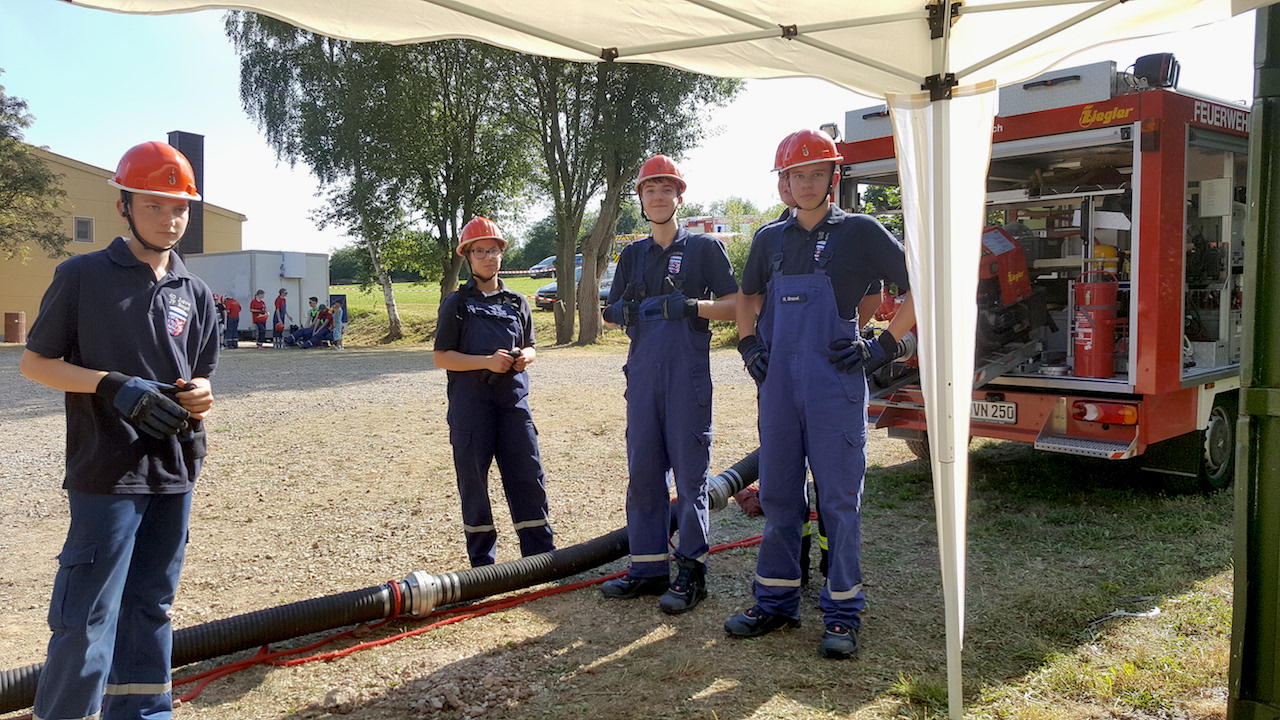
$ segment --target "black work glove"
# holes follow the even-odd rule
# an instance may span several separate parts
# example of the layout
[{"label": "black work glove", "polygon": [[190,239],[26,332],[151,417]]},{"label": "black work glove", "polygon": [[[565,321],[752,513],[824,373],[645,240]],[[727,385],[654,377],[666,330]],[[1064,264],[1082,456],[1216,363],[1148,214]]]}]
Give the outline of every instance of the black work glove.
[{"label": "black work glove", "polygon": [[[506,376],[513,376],[516,372],[514,361],[512,365],[505,373],[495,373],[485,369],[485,379],[488,385],[492,386],[496,384],[499,379]],[[522,348],[515,348],[508,353],[517,361],[522,356]]]},{"label": "black work glove", "polygon": [[638,292],[639,281],[628,284],[620,300],[607,307],[604,312],[604,319],[613,324],[627,327],[636,325],[639,321],[639,305],[636,299]]},{"label": "black work glove", "polygon": [[853,373],[859,368],[869,375],[890,362],[896,357],[898,350],[898,343],[889,332],[883,331],[873,340],[858,338],[851,339],[845,338],[834,341],[828,346],[832,352],[828,359],[842,372]]},{"label": "black work glove", "polygon": [[760,343],[755,335],[749,335],[739,340],[738,350],[743,359],[746,369],[756,382],[758,386],[762,384],[767,374],[769,359],[769,351]]},{"label": "black work glove", "polygon": [[118,372],[110,372],[97,386],[95,393],[114,406],[129,423],[145,434],[157,439],[189,432],[189,412],[173,399],[174,395],[186,388],[128,375]]},{"label": "black work glove", "polygon": [[660,301],[664,320],[681,320],[698,316],[698,299],[686,297],[681,294],[670,294],[662,297]]}]

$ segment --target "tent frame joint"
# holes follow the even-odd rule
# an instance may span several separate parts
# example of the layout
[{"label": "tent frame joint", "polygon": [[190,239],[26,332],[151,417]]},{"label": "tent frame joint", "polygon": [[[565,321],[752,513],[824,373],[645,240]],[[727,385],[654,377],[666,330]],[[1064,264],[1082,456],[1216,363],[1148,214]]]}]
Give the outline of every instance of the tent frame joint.
[{"label": "tent frame joint", "polygon": [[928,16],[927,20],[932,41],[943,37],[945,30],[943,25],[944,5],[949,6],[949,22],[953,27],[960,14],[960,9],[963,3],[957,0],[948,3],[944,0],[933,0],[926,5]]},{"label": "tent frame joint", "polygon": [[942,100],[948,100],[952,98],[952,89],[958,85],[955,73],[947,73],[941,75],[937,74],[926,77],[921,89],[929,91],[930,95],[930,102],[936,102]]},{"label": "tent frame joint", "polygon": [[786,40],[793,40],[800,35],[799,34],[798,26],[794,24],[789,25],[783,25],[779,26],[782,32],[781,37]]},{"label": "tent frame joint", "polygon": [[612,63],[618,58],[620,54],[617,47],[603,48],[599,56],[605,63]]}]

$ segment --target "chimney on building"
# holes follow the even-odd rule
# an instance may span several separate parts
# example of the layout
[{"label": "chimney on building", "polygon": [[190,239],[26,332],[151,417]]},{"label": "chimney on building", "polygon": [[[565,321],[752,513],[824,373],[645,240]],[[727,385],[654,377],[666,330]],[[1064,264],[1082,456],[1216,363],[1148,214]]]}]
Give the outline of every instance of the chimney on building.
[{"label": "chimney on building", "polygon": [[[168,142],[182,153],[188,159],[192,166],[198,191],[202,197],[206,197],[206,189],[203,181],[204,135],[175,130],[168,133]],[[204,253],[204,202],[194,201],[190,203],[188,228],[177,249],[181,256]]]}]

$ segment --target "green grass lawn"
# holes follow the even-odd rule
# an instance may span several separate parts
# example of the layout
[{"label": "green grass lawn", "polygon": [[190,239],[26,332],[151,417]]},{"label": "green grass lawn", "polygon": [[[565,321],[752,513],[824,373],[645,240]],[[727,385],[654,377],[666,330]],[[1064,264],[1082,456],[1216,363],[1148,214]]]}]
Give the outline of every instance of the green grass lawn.
[{"label": "green grass lawn", "polygon": [[[330,294],[346,294],[348,301],[349,325],[343,342],[349,346],[413,345],[431,342],[434,334],[440,299],[439,289],[437,283],[394,283],[393,288],[403,327],[403,338],[389,343],[386,339],[388,325],[385,302],[381,288],[374,288],[364,293],[355,285],[335,285],[330,288]],[[555,333],[553,312],[535,309],[533,311],[534,328],[540,347],[554,345]],[[502,278],[508,289],[526,295],[532,307],[534,291],[552,281],[543,278],[536,279],[521,275]],[[713,346],[718,347],[736,344],[736,325],[728,322],[712,322]],[[617,329],[606,331],[602,343],[626,343],[625,333]]]}]

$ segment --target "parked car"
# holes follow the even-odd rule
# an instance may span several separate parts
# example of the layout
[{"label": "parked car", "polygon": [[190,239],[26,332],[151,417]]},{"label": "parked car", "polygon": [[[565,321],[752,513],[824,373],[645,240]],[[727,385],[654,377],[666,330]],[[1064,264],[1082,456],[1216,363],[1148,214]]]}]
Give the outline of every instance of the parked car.
[{"label": "parked car", "polygon": [[[553,255],[544,259],[532,266],[529,270],[529,277],[533,278],[554,277],[556,272],[555,267],[556,256]],[[582,257],[579,253],[576,257],[576,266],[580,268],[582,263]]]},{"label": "parked car", "polygon": [[[558,300],[558,285],[555,281],[539,288],[535,293],[534,302],[537,308],[550,311]],[[610,262],[604,271],[601,278],[599,293],[599,302],[602,307],[606,303],[612,284],[617,264]],[[580,265],[575,272],[575,282],[581,282],[582,269]]]}]

